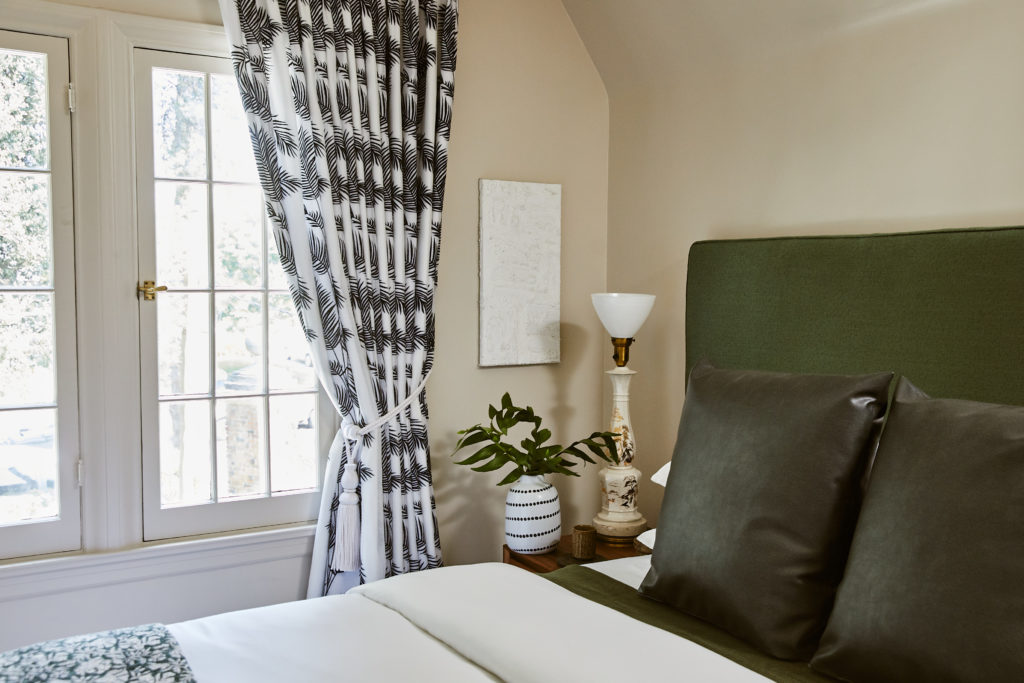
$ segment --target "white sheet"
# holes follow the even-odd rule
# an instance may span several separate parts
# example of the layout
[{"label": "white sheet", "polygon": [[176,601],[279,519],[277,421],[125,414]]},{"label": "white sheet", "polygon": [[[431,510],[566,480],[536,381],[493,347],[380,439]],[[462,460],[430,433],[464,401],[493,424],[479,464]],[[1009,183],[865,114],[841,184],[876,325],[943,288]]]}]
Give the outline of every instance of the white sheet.
[{"label": "white sheet", "polygon": [[[229,613],[172,625],[168,629],[177,638],[199,682],[238,681],[253,683],[288,681],[487,681],[499,679],[513,682],[649,680],[737,683],[768,680],[702,647],[576,595],[547,580],[510,565],[493,563],[451,567],[400,576],[356,588],[348,594]],[[597,563],[588,566],[632,586],[638,586],[649,567],[649,556]],[[615,642],[614,652],[606,643]]]},{"label": "white sheet", "polygon": [[[719,655],[689,641],[581,597],[541,577],[509,565],[492,563],[451,567],[404,575],[362,586],[353,591],[399,612],[407,619],[501,679],[515,682],[655,680],[698,681],[702,683],[763,681],[767,679]],[[616,644],[613,650],[606,645],[610,639]]]},{"label": "white sheet", "polygon": [[586,565],[590,569],[600,572],[635,589],[639,587],[646,575],[650,569],[651,555],[645,555],[593,563]]},{"label": "white sheet", "polygon": [[391,681],[466,682],[491,681],[495,679],[441,643],[427,635],[397,613],[361,596],[346,594],[227,613],[170,625],[168,629],[178,641],[198,682],[299,683],[326,681],[379,682]]}]

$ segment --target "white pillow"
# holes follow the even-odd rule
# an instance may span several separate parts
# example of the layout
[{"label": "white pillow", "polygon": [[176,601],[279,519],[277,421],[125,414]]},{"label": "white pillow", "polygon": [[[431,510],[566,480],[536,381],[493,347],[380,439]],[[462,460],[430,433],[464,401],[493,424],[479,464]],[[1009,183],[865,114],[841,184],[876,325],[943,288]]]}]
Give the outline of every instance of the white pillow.
[{"label": "white pillow", "polygon": [[[666,486],[667,479],[671,465],[671,461],[659,469],[655,474],[651,476],[651,481],[662,486]],[[648,548],[653,550],[656,536],[656,529],[651,529],[637,536],[637,541]]]},{"label": "white pillow", "polygon": [[656,534],[656,529],[650,529],[637,536],[636,540],[641,544],[653,550],[655,544]]},{"label": "white pillow", "polygon": [[651,481],[662,486],[666,486],[668,476],[670,471],[671,461],[662,467],[654,474],[651,477]]}]

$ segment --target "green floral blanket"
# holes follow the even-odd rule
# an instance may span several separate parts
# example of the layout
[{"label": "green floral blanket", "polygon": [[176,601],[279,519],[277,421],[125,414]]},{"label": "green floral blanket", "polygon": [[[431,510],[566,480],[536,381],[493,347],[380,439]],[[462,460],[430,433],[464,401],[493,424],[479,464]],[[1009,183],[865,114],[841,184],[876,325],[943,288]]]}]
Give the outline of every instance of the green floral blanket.
[{"label": "green floral blanket", "polygon": [[169,682],[194,683],[195,680],[177,641],[162,624],[150,624],[42,642],[0,654],[0,683],[27,683],[64,681],[97,683],[146,682]]}]

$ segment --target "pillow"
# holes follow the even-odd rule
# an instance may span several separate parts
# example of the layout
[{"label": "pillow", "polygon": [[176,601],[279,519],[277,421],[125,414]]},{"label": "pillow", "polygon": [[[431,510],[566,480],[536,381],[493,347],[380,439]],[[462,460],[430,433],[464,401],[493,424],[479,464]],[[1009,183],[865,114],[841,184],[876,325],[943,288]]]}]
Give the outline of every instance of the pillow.
[{"label": "pillow", "polygon": [[650,529],[636,536],[637,542],[649,550],[653,550],[656,542],[656,529]]},{"label": "pillow", "polygon": [[670,462],[661,467],[655,474],[651,476],[651,481],[664,487],[667,483],[667,479],[670,472],[671,464],[671,460]]},{"label": "pillow", "polygon": [[811,666],[819,671],[853,681],[1024,681],[1024,408],[956,400],[930,399],[908,382],[901,379],[881,442],[835,607]]},{"label": "pillow", "polygon": [[801,375],[752,371],[718,370],[703,361],[692,369],[659,523],[651,569],[640,588],[641,593],[723,628],[772,656],[789,659],[810,659],[823,630],[846,559],[861,496],[861,482],[872,453],[885,410],[892,373],[851,376]]}]

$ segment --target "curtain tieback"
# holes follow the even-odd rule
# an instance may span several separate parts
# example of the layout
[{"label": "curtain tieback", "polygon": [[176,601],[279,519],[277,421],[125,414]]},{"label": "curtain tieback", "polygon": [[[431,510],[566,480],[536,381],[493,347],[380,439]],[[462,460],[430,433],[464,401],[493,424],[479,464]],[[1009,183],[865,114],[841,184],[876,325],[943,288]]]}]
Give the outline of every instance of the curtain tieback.
[{"label": "curtain tieback", "polygon": [[382,416],[367,425],[360,427],[350,420],[346,420],[339,431],[332,446],[332,452],[341,439],[346,455],[346,464],[341,479],[342,490],[339,495],[339,505],[336,522],[334,550],[330,566],[334,572],[359,570],[359,539],[360,535],[359,512],[359,496],[357,492],[359,481],[358,468],[352,455],[351,444],[359,442],[363,437],[384,425],[411,405],[423,392],[432,371],[432,367],[426,374],[420,384],[401,402]]}]

